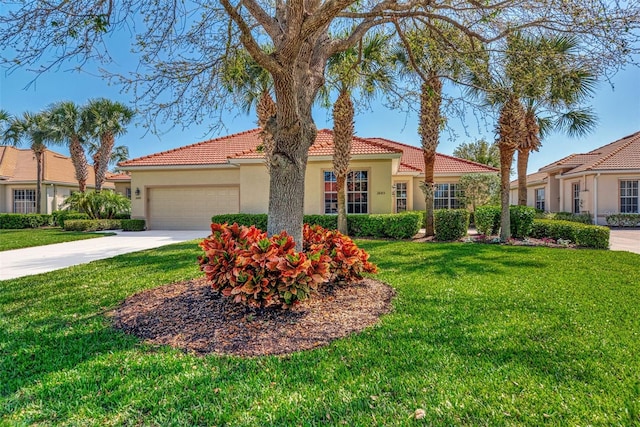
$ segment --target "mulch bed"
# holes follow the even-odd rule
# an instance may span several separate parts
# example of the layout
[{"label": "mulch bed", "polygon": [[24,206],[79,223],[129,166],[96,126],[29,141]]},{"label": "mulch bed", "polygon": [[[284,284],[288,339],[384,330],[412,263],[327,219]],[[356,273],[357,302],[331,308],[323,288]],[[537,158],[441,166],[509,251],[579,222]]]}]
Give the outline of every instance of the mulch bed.
[{"label": "mulch bed", "polygon": [[391,311],[391,300],[395,293],[391,286],[371,278],[348,286],[328,286],[316,297],[307,300],[290,310],[269,309],[254,309],[242,306],[216,294],[207,283],[206,277],[192,280],[175,283],[141,292],[128,298],[116,309],[109,313],[115,328],[143,339],[147,343],[172,346],[196,354],[203,355],[211,353],[244,356],[281,355],[326,345],[334,340],[362,330],[376,323],[380,316]]}]

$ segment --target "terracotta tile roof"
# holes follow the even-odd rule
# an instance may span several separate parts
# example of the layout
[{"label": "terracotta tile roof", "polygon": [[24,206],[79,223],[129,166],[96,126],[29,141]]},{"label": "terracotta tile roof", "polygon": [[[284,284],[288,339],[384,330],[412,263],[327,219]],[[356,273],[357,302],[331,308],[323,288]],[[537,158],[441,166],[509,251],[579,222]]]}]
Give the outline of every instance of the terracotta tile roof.
[{"label": "terracotta tile roof", "polygon": [[124,182],[131,181],[131,177],[129,174],[125,173],[107,173],[106,178],[109,181],[116,182],[114,181],[120,182]]},{"label": "terracotta tile roof", "polygon": [[[0,153],[0,182],[9,183],[17,182],[36,183],[36,171],[37,167],[35,157],[33,153],[30,149],[20,149],[9,146],[2,146]],[[62,183],[68,184],[72,186],[77,186],[77,181],[75,178],[75,171],[71,159],[68,157],[47,149],[44,153],[43,160],[43,182]],[[95,179],[93,167],[89,165],[89,177],[86,184],[91,187],[95,187]],[[112,188],[113,186],[106,183],[105,188]]]},{"label": "terracotta tile roof", "polygon": [[[259,128],[248,131],[205,141],[198,143],[130,160],[120,163],[121,167],[152,166],[175,166],[228,164],[230,159],[260,159],[264,155],[256,148],[260,145],[259,134]],[[421,148],[381,138],[372,138],[354,137],[352,145],[352,155],[359,155],[392,154],[401,153],[399,172],[424,173],[424,162]],[[478,163],[438,153],[436,157],[435,174],[487,172],[497,172],[497,169]],[[321,156],[331,156],[333,152],[333,131],[326,129],[318,130],[317,138],[309,152],[310,157]]]},{"label": "terracotta tile roof", "polygon": [[[527,185],[537,184],[544,183],[548,180],[548,173],[544,172],[535,172],[527,175]],[[518,180],[516,179],[510,182],[510,189],[514,189],[518,187]]]},{"label": "terracotta tile roof", "polygon": [[629,169],[631,170],[640,169],[640,131],[586,153],[578,154],[572,154],[558,161],[545,166],[539,169],[539,171],[547,171],[557,169],[563,169],[565,175],[590,171],[624,170]]},{"label": "terracotta tile roof", "polygon": [[[352,144],[351,155],[388,154],[401,153],[401,150],[378,142],[371,139],[366,139],[354,136],[352,140]],[[332,156],[334,151],[333,138],[333,131],[326,129],[318,130],[316,140],[309,150],[309,157],[324,156]],[[254,149],[232,155],[228,158],[235,159],[257,159],[263,157],[263,153]]]},{"label": "terracotta tile roof", "polygon": [[[434,174],[461,173],[469,173],[498,172],[498,169],[489,166],[464,159],[437,153],[434,168]],[[424,160],[421,148],[397,142],[382,138],[367,138],[371,140],[402,150],[403,154],[401,160],[399,172],[424,172]]]},{"label": "terracotta tile roof", "polygon": [[249,152],[254,149],[260,143],[259,136],[260,128],[251,130],[205,141],[190,145],[176,148],[171,150],[153,154],[129,160],[119,163],[120,167],[135,166],[166,166],[189,165],[207,165],[224,164],[228,163],[228,158],[237,153]]}]

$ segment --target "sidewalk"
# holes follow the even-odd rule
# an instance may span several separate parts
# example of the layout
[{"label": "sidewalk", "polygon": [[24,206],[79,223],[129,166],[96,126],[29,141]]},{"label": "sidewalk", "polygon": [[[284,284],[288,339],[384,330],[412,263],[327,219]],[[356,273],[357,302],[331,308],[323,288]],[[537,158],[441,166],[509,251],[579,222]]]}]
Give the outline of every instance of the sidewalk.
[{"label": "sidewalk", "polygon": [[117,255],[149,249],[180,242],[206,237],[208,233],[204,231],[181,231],[152,230],[140,232],[128,232],[116,231],[117,235],[91,239],[0,252],[0,280],[5,280],[52,271],[101,259],[111,258]]}]

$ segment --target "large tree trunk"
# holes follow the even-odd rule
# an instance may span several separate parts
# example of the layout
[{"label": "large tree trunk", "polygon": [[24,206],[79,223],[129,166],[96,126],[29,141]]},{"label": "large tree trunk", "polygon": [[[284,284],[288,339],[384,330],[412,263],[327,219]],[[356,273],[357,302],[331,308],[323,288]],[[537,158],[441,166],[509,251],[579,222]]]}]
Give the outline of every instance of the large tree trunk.
[{"label": "large tree trunk", "polygon": [[75,176],[78,182],[80,192],[85,192],[86,188],[86,184],[88,177],[88,164],[84,149],[78,137],[74,135],[71,139],[69,147],[70,154],[75,171]]},{"label": "large tree trunk", "polygon": [[274,143],[273,136],[270,132],[269,122],[275,119],[276,113],[276,105],[269,92],[265,90],[261,94],[259,101],[256,108],[258,117],[258,124],[261,129],[260,136],[262,140],[265,158],[265,165],[270,173],[272,155],[274,150]]},{"label": "large tree trunk", "polygon": [[348,228],[346,202],[345,191],[347,190],[345,185],[349,166],[351,148],[354,129],[354,108],[348,91],[342,89],[333,109],[334,133],[333,137],[334,145],[333,167],[336,179],[338,198],[337,214],[338,216],[337,221],[338,231],[344,234],[348,234]]},{"label": "large tree trunk", "polygon": [[528,159],[530,153],[528,149],[519,149],[518,152],[517,159],[518,181],[518,205],[525,206],[527,205],[527,173]]},{"label": "large tree trunk", "polygon": [[433,170],[439,138],[440,126],[442,122],[440,111],[442,96],[442,83],[439,77],[434,73],[430,73],[428,80],[422,84],[421,89],[420,124],[419,131],[421,138],[421,142],[425,164],[425,181],[423,190],[425,194],[426,210],[426,236],[432,236],[435,234],[434,225],[434,191],[435,187]]},{"label": "large tree trunk", "polygon": [[301,79],[303,84],[298,86],[292,76],[294,70],[287,70],[281,74],[274,75],[274,85],[276,96],[276,117],[274,130],[270,125],[268,131],[274,136],[274,148],[270,170],[270,188],[267,232],[269,236],[285,231],[295,240],[297,250],[302,251],[302,231],[304,212],[304,199],[305,177],[308,155],[308,150],[315,140],[317,131],[311,116],[311,108],[315,93],[314,89]]}]

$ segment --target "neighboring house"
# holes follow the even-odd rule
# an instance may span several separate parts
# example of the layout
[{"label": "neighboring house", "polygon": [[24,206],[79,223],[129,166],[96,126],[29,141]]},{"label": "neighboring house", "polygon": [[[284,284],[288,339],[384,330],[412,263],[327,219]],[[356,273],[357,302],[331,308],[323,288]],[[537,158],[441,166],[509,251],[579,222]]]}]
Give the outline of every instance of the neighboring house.
[{"label": "neighboring house", "polygon": [[[269,189],[269,178],[261,150],[260,129],[239,133],[122,162],[118,166],[131,174],[132,202],[132,218],[145,218],[150,229],[208,229],[212,215],[226,213],[266,213],[268,209]],[[420,148],[383,139],[354,137],[351,152],[350,173],[347,184],[347,207],[349,213],[391,213],[425,208],[424,196],[418,184],[424,178],[424,162]],[[310,148],[305,180],[305,196],[304,205],[306,214],[334,214],[337,210],[337,193],[335,177],[332,171],[333,135],[330,130],[319,130],[315,144]],[[456,184],[463,173],[497,173],[496,169],[473,162],[438,154],[435,166],[438,188],[436,192],[436,208],[459,207]]]},{"label": "neighboring house", "polygon": [[106,182],[112,183],[114,185],[116,193],[119,193],[130,199],[132,195],[131,190],[131,176],[126,173],[107,173],[106,178]]},{"label": "neighboring house", "polygon": [[[541,168],[535,173],[528,176],[527,186],[528,192],[528,204],[544,211],[557,212],[590,213],[594,218],[594,223],[606,225],[605,215],[616,213],[639,213],[640,153],[640,132],[638,132],[583,154],[573,154]],[[517,203],[517,181],[512,181],[511,186],[511,203]]]},{"label": "neighboring house", "polygon": [[[36,187],[37,173],[35,156],[30,149],[20,149],[10,146],[0,146],[0,213],[34,213],[36,208]],[[42,198],[41,203],[42,213],[50,213],[58,209],[66,197],[79,188],[76,180],[74,167],[70,158],[47,149],[43,155],[42,176]],[[95,188],[94,173],[93,168],[89,166],[89,177],[86,188]],[[112,184],[105,183],[104,188],[114,189]]]}]

